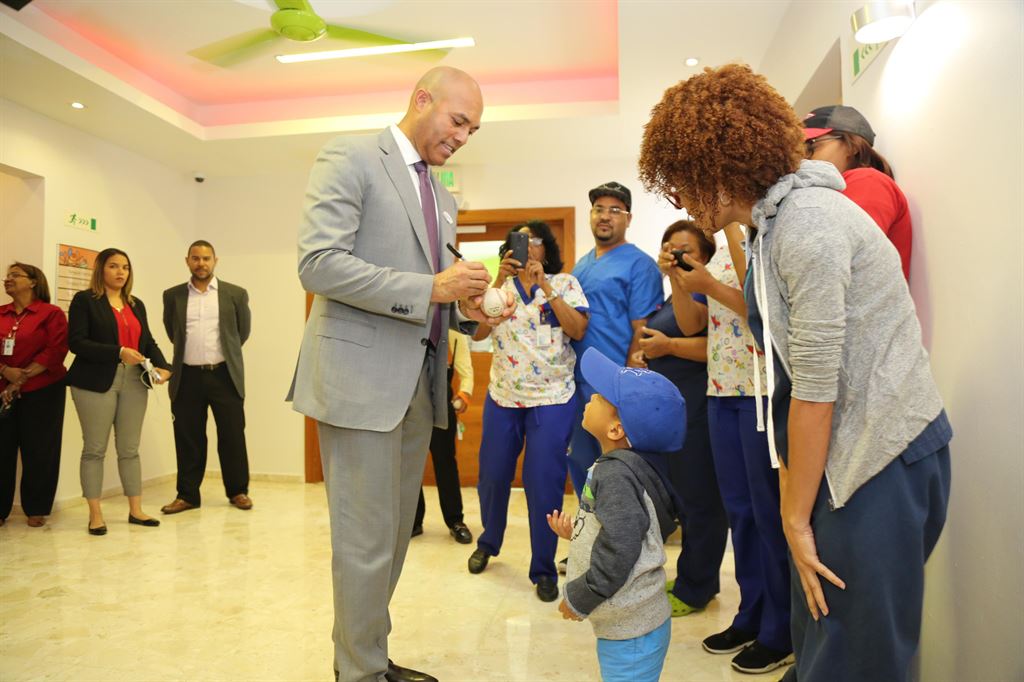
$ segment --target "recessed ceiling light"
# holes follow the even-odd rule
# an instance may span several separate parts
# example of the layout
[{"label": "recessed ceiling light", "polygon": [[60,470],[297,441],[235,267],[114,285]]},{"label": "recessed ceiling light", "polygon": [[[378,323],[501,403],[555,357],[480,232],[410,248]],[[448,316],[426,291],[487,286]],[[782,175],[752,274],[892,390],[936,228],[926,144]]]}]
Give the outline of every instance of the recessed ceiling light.
[{"label": "recessed ceiling light", "polygon": [[71,108],[78,110],[81,110],[86,108],[86,106],[80,102],[75,101],[70,103]]},{"label": "recessed ceiling light", "polygon": [[475,46],[474,38],[457,38],[455,39],[379,46],[294,54],[275,56],[280,63],[294,63],[325,60],[410,52]]},{"label": "recessed ceiling light", "polygon": [[690,57],[685,60],[685,64],[690,67],[698,65],[699,61],[699,59],[695,57]]}]

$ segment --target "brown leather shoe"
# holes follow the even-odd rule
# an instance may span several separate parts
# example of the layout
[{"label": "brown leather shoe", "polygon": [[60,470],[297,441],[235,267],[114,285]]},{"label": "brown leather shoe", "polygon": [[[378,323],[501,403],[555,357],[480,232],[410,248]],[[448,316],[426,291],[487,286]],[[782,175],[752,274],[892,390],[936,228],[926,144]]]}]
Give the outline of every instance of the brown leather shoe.
[{"label": "brown leather shoe", "polygon": [[42,527],[45,523],[45,516],[27,516],[27,525],[30,527]]},{"label": "brown leather shoe", "polygon": [[177,497],[175,500],[161,508],[161,512],[165,514],[174,514],[197,508],[199,505],[193,505]]},{"label": "brown leather shoe", "polygon": [[250,510],[253,506],[252,500],[246,494],[242,493],[232,497],[230,500],[230,504],[242,510]]}]

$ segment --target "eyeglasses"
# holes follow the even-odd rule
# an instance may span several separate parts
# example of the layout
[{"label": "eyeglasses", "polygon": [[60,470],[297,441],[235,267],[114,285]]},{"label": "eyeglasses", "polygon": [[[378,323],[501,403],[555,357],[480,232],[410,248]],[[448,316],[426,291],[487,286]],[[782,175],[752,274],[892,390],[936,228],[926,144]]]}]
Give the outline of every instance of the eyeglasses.
[{"label": "eyeglasses", "polygon": [[677,210],[682,210],[683,208],[678,192],[674,189],[665,194],[665,199]]},{"label": "eyeglasses", "polygon": [[6,274],[5,279],[25,278],[30,279],[28,275],[22,273],[10,272]]},{"label": "eyeglasses", "polygon": [[543,245],[543,239],[538,237],[531,237],[529,240],[529,245],[531,246],[538,247]]},{"label": "eyeglasses", "polygon": [[809,158],[813,153],[815,144],[822,141],[833,140],[838,140],[843,139],[838,135],[824,135],[805,141],[806,154]]},{"label": "eyeglasses", "polygon": [[612,217],[617,217],[630,214],[629,212],[619,207],[614,206],[610,207],[598,206],[593,206],[591,209],[591,215],[599,216],[607,212]]}]

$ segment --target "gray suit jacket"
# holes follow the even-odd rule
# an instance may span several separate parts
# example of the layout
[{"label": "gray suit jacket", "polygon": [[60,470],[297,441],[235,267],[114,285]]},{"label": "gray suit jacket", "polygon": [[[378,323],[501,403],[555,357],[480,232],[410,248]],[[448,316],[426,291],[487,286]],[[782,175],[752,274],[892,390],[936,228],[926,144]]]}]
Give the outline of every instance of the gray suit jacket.
[{"label": "gray suit jacket", "polygon": [[[376,135],[339,137],[324,146],[311,171],[298,239],[298,274],[305,290],[315,294],[305,330],[289,398],[297,412],[336,427],[386,432],[398,426],[410,405],[423,363],[433,306],[430,302],[434,275],[423,213],[411,177],[391,132],[387,129]],[[456,203],[449,193],[432,179],[437,204],[441,270],[452,264],[453,258],[444,245],[455,240]],[[435,425],[447,425],[447,389],[446,382],[447,334],[442,334],[432,368],[432,395]],[[456,327],[452,303],[441,305],[442,328]],[[468,323],[461,330],[471,332],[476,324]]]},{"label": "gray suit jacket", "polygon": [[[240,397],[245,397],[242,346],[250,335],[251,319],[246,289],[218,279],[219,332],[221,349],[232,381]],[[165,330],[173,345],[172,375],[169,385],[170,398],[174,401],[180,384],[186,338],[186,318],[188,299],[188,284],[184,283],[165,290],[163,294],[163,322]]]}]

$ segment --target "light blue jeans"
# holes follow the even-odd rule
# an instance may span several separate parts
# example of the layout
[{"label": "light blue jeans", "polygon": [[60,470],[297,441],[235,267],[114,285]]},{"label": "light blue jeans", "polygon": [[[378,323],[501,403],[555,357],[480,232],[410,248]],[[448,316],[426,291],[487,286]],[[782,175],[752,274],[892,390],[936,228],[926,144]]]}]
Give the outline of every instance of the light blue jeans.
[{"label": "light blue jeans", "polygon": [[603,682],[658,682],[666,656],[671,636],[671,618],[667,618],[663,624],[651,632],[633,639],[619,640],[597,639],[597,653]]}]

